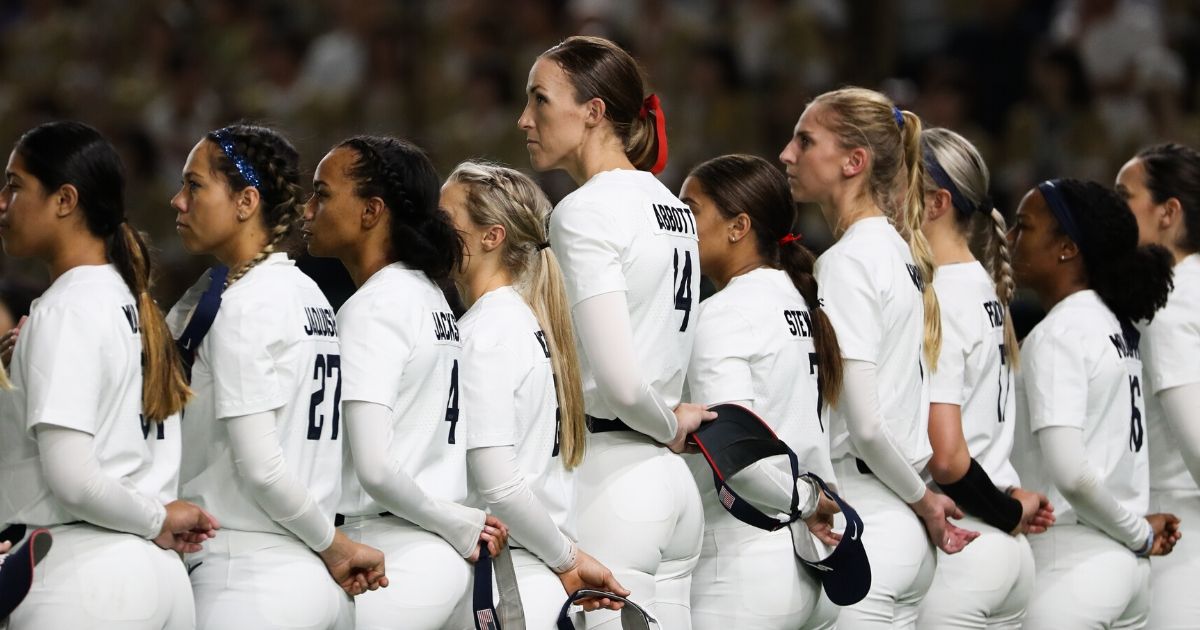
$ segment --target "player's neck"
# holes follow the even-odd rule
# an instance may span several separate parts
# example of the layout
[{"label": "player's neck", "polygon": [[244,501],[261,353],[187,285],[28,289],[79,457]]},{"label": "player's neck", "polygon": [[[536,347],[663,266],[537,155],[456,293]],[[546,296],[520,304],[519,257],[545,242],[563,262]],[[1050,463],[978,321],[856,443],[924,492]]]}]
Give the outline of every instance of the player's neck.
[{"label": "player's neck", "polygon": [[465,304],[468,308],[486,294],[494,290],[514,284],[511,273],[498,262],[486,259],[480,259],[473,264],[474,267],[463,280],[462,284],[465,295],[463,296]]},{"label": "player's neck", "polygon": [[717,290],[721,290],[733,279],[759,268],[768,266],[765,260],[760,256],[755,248],[748,248],[753,251],[735,253],[730,256],[729,260],[709,277]]},{"label": "player's neck", "polygon": [[104,240],[90,236],[61,243],[47,260],[51,282],[75,267],[93,265],[104,265],[109,263],[106,246]]},{"label": "player's neck", "polygon": [[572,166],[566,169],[577,185],[582,185],[599,173],[612,170],[637,170],[625,153],[623,147],[617,138],[611,135],[605,136],[597,136],[590,142],[582,144]]},{"label": "player's neck", "polygon": [[1064,279],[1053,283],[1039,293],[1043,307],[1047,312],[1060,302],[1073,294],[1090,288],[1084,281],[1071,279]]},{"label": "player's neck", "polygon": [[339,258],[347,270],[356,288],[362,286],[376,273],[381,269],[394,262],[388,255],[387,247],[369,245],[356,247],[346,255]]},{"label": "player's neck", "polygon": [[[944,221],[928,222],[922,229],[933,253],[935,265],[940,266],[959,263],[972,262],[976,260],[969,247],[966,237],[952,225],[941,225]],[[947,220],[952,224],[954,219],[951,215]]]},{"label": "player's neck", "polygon": [[[822,206],[828,204],[833,211],[826,216],[831,216],[835,219],[832,226],[832,230],[836,238],[840,238],[853,224],[863,219],[875,217],[886,216],[883,212],[869,195],[859,190],[845,190],[847,191],[835,192],[828,201],[822,202]],[[822,208],[823,213],[827,212]]]},{"label": "player's neck", "polygon": [[231,270],[235,270],[255,257],[266,245],[269,241],[266,231],[258,226],[254,226],[235,236],[211,252],[220,262]]}]

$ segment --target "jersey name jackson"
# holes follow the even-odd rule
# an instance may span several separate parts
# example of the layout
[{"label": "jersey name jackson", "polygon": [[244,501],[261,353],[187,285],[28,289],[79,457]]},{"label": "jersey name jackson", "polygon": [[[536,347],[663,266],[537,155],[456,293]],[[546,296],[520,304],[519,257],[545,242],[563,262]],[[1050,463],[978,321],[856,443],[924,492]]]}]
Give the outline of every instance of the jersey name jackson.
[{"label": "jersey name jackson", "polygon": [[457,344],[461,342],[459,331],[455,316],[450,312],[432,312],[431,314],[433,321],[433,330],[436,343],[448,343]]}]

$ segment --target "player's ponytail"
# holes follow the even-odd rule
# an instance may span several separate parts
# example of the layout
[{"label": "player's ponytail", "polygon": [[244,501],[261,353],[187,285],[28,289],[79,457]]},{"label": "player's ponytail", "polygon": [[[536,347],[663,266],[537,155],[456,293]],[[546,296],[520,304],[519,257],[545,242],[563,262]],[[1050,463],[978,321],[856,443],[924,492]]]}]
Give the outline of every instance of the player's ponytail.
[{"label": "player's ponytail", "polygon": [[381,136],[357,136],[341,142],[336,148],[346,147],[358,154],[348,173],[355,184],[355,194],[362,199],[380,198],[389,211],[389,260],[401,262],[409,268],[420,271],[436,282],[447,280],[454,269],[458,268],[462,259],[462,241],[449,216],[439,207],[440,181],[432,162],[419,147],[400,139]]},{"label": "player's ponytail", "polygon": [[78,122],[57,122],[43,125],[28,131],[18,142],[16,150],[24,159],[27,169],[48,190],[55,190],[65,185],[74,186],[89,232],[105,240],[108,256],[135,298],[143,350],[143,381],[142,404],[144,417],[159,422],[181,410],[191,396],[178,352],[161,311],[151,296],[152,263],[145,239],[125,220],[123,168],[115,148],[95,129]]},{"label": "player's ponytail", "polygon": [[976,148],[962,136],[946,128],[925,128],[921,134],[924,175],[921,188],[923,192],[946,190],[951,197],[956,227],[969,244],[973,241],[982,243],[984,250],[980,257],[992,277],[998,299],[1004,310],[1003,322],[1006,360],[1016,370],[1019,359],[1019,349],[1009,308],[1015,289],[1015,284],[1007,238],[1007,225],[1003,215],[993,204],[988,194],[990,179],[989,169]]},{"label": "player's ponytail", "polygon": [[844,148],[865,148],[871,156],[866,188],[875,204],[888,215],[894,225],[908,243],[919,276],[924,308],[924,353],[931,370],[935,370],[941,346],[940,307],[933,286],[934,259],[928,243],[920,229],[924,214],[924,198],[922,184],[924,172],[921,156],[921,121],[914,113],[901,110],[886,96],[875,91],[854,86],[820,94],[810,105],[824,107],[832,114],[824,120]]},{"label": "player's ponytail", "polygon": [[569,305],[561,270],[548,242],[547,226],[551,205],[545,195],[530,178],[513,169],[488,163],[468,161],[457,166],[446,181],[464,185],[467,193],[466,212],[472,222],[480,226],[502,225],[506,233],[501,260],[514,279],[515,288],[531,308],[544,334],[549,349],[559,408],[561,433],[559,437],[560,454],[564,466],[570,471],[583,461],[586,433],[581,376]]},{"label": "player's ponytail", "polygon": [[571,36],[543,53],[540,57],[556,61],[567,75],[575,91],[577,103],[584,103],[594,98],[600,98],[605,104],[605,116],[611,123],[614,132],[622,142],[627,157],[637,169],[659,173],[665,168],[667,158],[666,119],[658,96],[645,94],[642,72],[637,63],[630,54],[610,40],[589,36]]},{"label": "player's ponytail", "polygon": [[232,285],[274,252],[287,251],[302,219],[303,211],[303,193],[299,183],[299,155],[290,142],[274,130],[259,126],[239,124],[212,131],[205,138],[214,146],[215,170],[223,176],[234,193],[249,187],[257,188],[260,198],[260,214],[270,236],[263,248],[251,259],[231,271],[226,281],[227,287]]},{"label": "player's ponytail", "polygon": [[818,359],[818,384],[823,402],[836,406],[841,392],[843,361],[835,330],[818,297],[818,284],[814,274],[815,258],[811,251],[800,243],[801,236],[792,232],[795,221],[796,209],[786,178],[772,164],[758,157],[746,155],[725,155],[707,161],[694,168],[688,176],[713,202],[714,207],[725,219],[732,219],[742,212],[749,216],[758,252],[770,265],[786,272],[808,306],[812,324],[812,336]]},{"label": "player's ponytail", "polygon": [[[1114,191],[1094,182],[1063,178],[1038,186],[1058,223],[1058,228],[1076,242],[1083,259],[1088,285],[1124,324],[1152,319],[1154,313],[1165,305],[1173,285],[1173,261],[1169,251],[1158,245],[1138,246],[1138,232],[1136,219],[1126,203]],[[1057,214],[1062,212],[1069,213],[1069,220],[1074,223],[1074,235]]]}]

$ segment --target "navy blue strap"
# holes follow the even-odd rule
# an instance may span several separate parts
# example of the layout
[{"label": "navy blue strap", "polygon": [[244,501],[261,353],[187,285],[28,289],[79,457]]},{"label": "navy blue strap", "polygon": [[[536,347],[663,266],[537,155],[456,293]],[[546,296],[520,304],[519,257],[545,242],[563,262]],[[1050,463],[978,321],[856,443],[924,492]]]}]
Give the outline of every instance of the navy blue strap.
[{"label": "navy blue strap", "polygon": [[623,602],[624,606],[621,610],[622,628],[626,630],[649,630],[651,624],[658,624],[657,620],[648,613],[640,606],[631,600],[608,592],[590,589],[582,589],[572,594],[562,606],[556,625],[558,630],[575,630],[575,627],[568,614],[571,606],[581,600],[591,598],[606,598]]},{"label": "navy blue strap", "polygon": [[210,285],[202,294],[196,306],[190,319],[176,342],[190,381],[191,369],[195,359],[195,354],[200,344],[212,326],[220,306],[226,278],[229,270],[226,266],[219,265],[209,269]]},{"label": "navy blue strap", "polygon": [[923,146],[923,160],[926,170],[934,181],[939,187],[948,191],[951,197],[952,205],[960,216],[969,217],[976,208],[968,201],[940,164],[928,146]]},{"label": "navy blue strap", "polygon": [[492,576],[492,560],[486,543],[481,542],[479,546],[479,556],[475,566],[475,571],[472,598],[473,606],[473,617],[476,630],[501,630],[499,619],[493,601]]}]

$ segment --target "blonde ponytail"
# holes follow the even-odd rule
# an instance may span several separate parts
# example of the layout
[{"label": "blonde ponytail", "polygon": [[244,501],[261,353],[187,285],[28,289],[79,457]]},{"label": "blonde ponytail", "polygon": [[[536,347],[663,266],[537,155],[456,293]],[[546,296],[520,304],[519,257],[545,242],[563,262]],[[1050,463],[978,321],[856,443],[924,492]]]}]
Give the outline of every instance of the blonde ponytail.
[{"label": "blonde ponytail", "polygon": [[931,371],[936,371],[941,347],[941,329],[940,306],[933,285],[935,264],[932,250],[921,228],[924,216],[924,193],[923,182],[925,175],[921,149],[921,122],[918,116],[908,111],[902,111],[903,121],[902,139],[907,177],[904,199],[901,211],[901,229],[910,247],[911,253],[921,279],[924,310],[924,355]]}]

